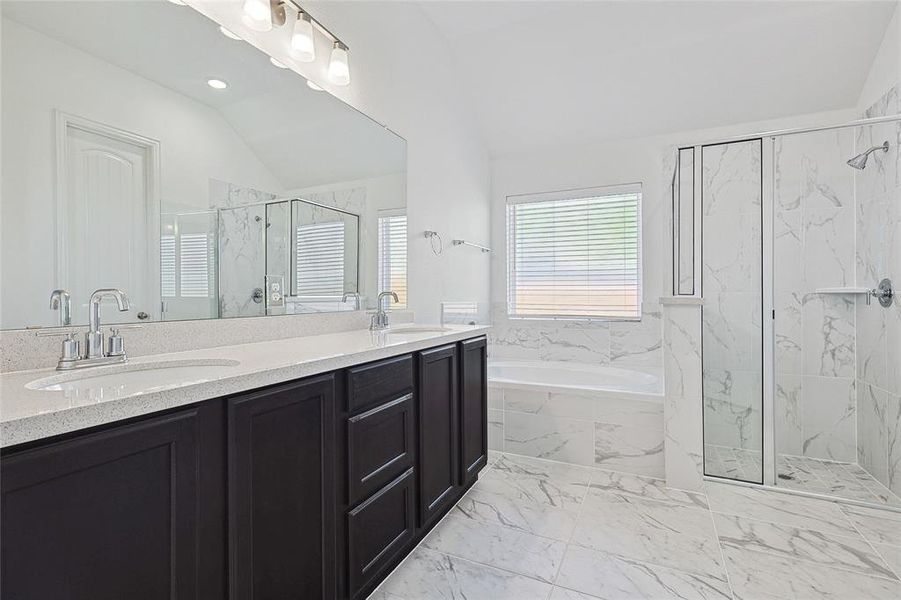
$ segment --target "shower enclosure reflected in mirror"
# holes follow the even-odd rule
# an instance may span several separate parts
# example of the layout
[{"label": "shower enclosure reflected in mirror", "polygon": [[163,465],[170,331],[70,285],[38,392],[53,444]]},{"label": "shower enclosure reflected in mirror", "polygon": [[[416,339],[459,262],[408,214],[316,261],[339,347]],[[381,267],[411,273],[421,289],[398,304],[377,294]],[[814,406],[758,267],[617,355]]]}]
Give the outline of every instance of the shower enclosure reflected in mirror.
[{"label": "shower enclosure reflected in mirror", "polygon": [[[299,74],[273,66],[268,57],[245,42],[224,37],[216,24],[190,8],[159,0],[128,2],[2,2],[2,146],[2,160],[0,329],[60,325],[64,314],[49,307],[51,290],[66,289],[71,297],[71,324],[86,324],[88,297],[95,288],[120,287],[131,299],[130,311],[104,313],[105,323],[237,317],[348,310],[371,306],[384,285],[406,286],[406,227],[387,230],[392,239],[380,239],[380,224],[387,218],[406,219],[406,144],[402,138],[327,93],[311,89]],[[225,83],[217,89],[207,83],[214,79]]]}]

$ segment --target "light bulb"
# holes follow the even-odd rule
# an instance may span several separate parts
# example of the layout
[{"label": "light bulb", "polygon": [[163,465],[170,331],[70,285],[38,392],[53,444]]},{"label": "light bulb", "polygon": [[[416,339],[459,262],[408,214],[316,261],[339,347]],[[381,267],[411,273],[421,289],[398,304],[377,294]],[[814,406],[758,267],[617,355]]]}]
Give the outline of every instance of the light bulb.
[{"label": "light bulb", "polygon": [[224,27],[225,26],[220,26],[219,29],[222,34],[227,37],[233,40],[238,40],[239,42],[242,38],[230,30]]},{"label": "light bulb", "polygon": [[328,78],[334,84],[343,86],[348,85],[350,81],[350,77],[347,46],[340,42],[336,41],[332,50],[328,68]]},{"label": "light bulb", "polygon": [[274,66],[281,69],[288,69],[289,67],[275,58],[274,57],[270,57],[270,63]]},{"label": "light bulb", "polygon": [[324,91],[324,89],[314,82],[310,80],[307,80],[306,83],[309,88],[315,91]]},{"label": "light bulb", "polygon": [[315,60],[315,49],[313,33],[313,26],[310,16],[300,11],[294,26],[290,44],[290,50],[292,57],[302,62],[311,62]]},{"label": "light bulb", "polygon": [[244,0],[242,20],[245,25],[251,29],[262,32],[270,31],[272,28],[272,12],[269,0]]},{"label": "light bulb", "polygon": [[228,86],[227,82],[219,79],[210,79],[206,81],[210,87],[214,89],[221,90],[226,89]]}]

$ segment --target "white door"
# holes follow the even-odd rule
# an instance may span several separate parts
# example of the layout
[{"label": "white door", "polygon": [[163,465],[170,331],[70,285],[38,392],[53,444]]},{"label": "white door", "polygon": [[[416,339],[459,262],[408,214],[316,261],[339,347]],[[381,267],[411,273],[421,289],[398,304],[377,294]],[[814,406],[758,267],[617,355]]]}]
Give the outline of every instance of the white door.
[{"label": "white door", "polygon": [[122,136],[69,124],[66,128],[66,172],[64,193],[66,212],[61,230],[61,279],[72,295],[74,323],[86,323],[90,293],[99,288],[119,288],[128,295],[131,304],[129,312],[120,312],[112,306],[105,308],[102,319],[103,323],[134,322],[142,312],[155,321],[158,317],[160,303],[156,277],[153,227],[155,222],[155,211],[149,190],[154,162],[148,147],[128,140],[128,134]]}]

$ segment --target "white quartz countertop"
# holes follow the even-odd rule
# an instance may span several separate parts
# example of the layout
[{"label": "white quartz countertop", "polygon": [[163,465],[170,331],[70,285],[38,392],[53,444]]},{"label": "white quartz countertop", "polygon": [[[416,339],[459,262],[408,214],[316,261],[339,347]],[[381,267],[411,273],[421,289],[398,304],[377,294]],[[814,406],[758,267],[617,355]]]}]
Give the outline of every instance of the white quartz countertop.
[{"label": "white quartz countertop", "polygon": [[[59,375],[53,368],[0,374],[0,447],[6,447],[82,429],[314,375],[482,335],[491,328],[484,326],[435,326],[429,332],[424,325],[396,326],[386,332],[359,330],[156,355],[130,359],[126,368],[132,377],[117,377],[124,370],[122,365],[89,368],[77,372],[79,377],[91,376],[75,386],[51,386],[59,389],[33,389],[34,382]],[[145,375],[135,378],[134,369],[139,365],[146,365]],[[176,369],[150,370],[161,363],[176,365]]]}]

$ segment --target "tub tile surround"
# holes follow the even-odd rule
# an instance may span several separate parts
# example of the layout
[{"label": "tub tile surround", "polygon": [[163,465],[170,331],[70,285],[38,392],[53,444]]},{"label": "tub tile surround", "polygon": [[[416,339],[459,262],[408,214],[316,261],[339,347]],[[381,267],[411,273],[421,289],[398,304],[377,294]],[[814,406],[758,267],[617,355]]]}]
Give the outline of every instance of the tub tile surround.
[{"label": "tub tile surround", "polygon": [[563,393],[538,389],[523,389],[519,387],[506,387],[501,384],[489,384],[490,403],[503,408],[489,408],[489,447],[510,453],[587,466],[600,466],[611,470],[663,477],[663,407],[658,396],[641,394],[620,394],[609,392]]},{"label": "tub tile surround", "polygon": [[660,479],[492,452],[487,471],[445,519],[369,598],[376,600],[417,600],[421,598],[446,598],[540,600],[585,600],[637,598],[710,599],[756,599],[807,598],[888,600],[901,596],[901,526],[895,514],[741,486],[708,483],[702,492],[686,492],[666,487]]}]

